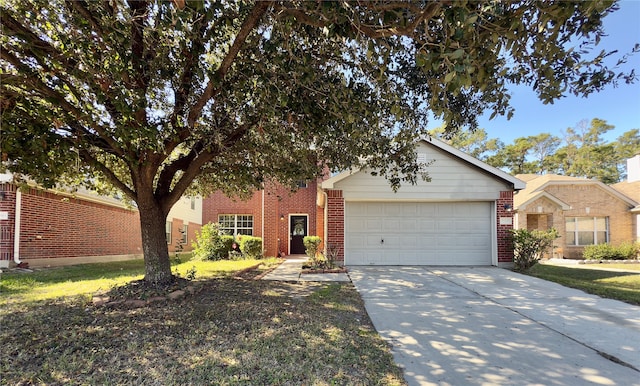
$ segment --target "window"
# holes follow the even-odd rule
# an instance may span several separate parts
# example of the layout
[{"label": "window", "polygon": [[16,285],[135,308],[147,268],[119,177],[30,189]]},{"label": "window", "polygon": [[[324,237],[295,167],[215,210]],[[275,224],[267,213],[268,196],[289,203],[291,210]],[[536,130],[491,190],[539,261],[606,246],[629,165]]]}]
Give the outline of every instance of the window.
[{"label": "window", "polygon": [[171,221],[167,221],[165,227],[166,236],[167,244],[171,244],[171,237],[172,223]]},{"label": "window", "polygon": [[297,187],[300,188],[307,188],[307,186],[308,186],[306,181],[304,180],[300,180],[298,181],[297,182]]},{"label": "window", "polygon": [[195,210],[196,201],[195,197],[191,197],[190,200],[190,206],[192,210]]},{"label": "window", "polygon": [[188,225],[183,225],[182,233],[181,237],[182,235],[181,241],[182,239],[182,244],[186,244],[187,243],[188,235]]},{"label": "window", "polygon": [[566,245],[582,246],[605,243],[609,241],[609,226],[607,217],[565,217],[566,233]]},{"label": "window", "polygon": [[253,215],[219,215],[219,222],[221,225],[220,229],[227,234],[232,235],[246,235],[253,236]]}]

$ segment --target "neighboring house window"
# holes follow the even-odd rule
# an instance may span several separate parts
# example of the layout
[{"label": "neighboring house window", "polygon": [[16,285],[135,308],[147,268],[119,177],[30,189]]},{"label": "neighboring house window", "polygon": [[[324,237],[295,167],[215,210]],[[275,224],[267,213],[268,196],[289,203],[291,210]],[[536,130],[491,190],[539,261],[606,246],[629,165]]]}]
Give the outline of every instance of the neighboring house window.
[{"label": "neighboring house window", "polygon": [[165,227],[166,236],[167,244],[171,244],[171,237],[172,223],[171,221],[167,221]]},{"label": "neighboring house window", "polygon": [[191,209],[194,210],[195,210],[196,201],[195,197],[191,197],[190,201]]},{"label": "neighboring house window", "polygon": [[219,215],[219,222],[221,225],[221,230],[227,234],[232,235],[246,235],[253,236],[253,215]]},{"label": "neighboring house window", "polygon": [[186,244],[187,243],[188,235],[188,225],[183,225],[182,234],[182,244]]},{"label": "neighboring house window", "polygon": [[297,187],[300,188],[307,188],[307,182],[303,180],[301,180],[297,182]]},{"label": "neighboring house window", "polygon": [[606,243],[609,239],[609,225],[607,217],[565,217],[566,229],[566,245],[581,246]]}]

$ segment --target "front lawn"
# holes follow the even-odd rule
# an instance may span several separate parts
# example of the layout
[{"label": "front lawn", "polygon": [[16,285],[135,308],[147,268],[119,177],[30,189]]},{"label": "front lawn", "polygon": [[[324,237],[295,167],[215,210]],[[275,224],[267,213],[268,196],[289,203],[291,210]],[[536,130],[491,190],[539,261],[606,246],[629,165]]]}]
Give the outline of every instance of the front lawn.
[{"label": "front lawn", "polygon": [[637,270],[637,266],[633,264],[626,264],[622,267],[614,266],[614,264],[604,264],[600,265],[590,264],[586,264],[578,266],[558,266],[546,264],[537,264],[529,270],[528,274],[566,286],[579,289],[592,294],[607,298],[619,300],[636,305],[640,305],[640,272],[636,273],[612,271],[606,268],[619,268],[629,270]]},{"label": "front lawn", "polygon": [[[59,296],[60,289],[55,290],[56,296],[44,296],[43,289],[62,285],[70,291],[74,283],[87,282],[85,288],[103,288],[112,284],[103,280],[126,281],[140,277],[134,262],[95,266],[95,277],[71,277],[77,268],[56,269],[30,274],[3,274],[0,313],[0,364],[1,384],[127,384],[306,385],[405,385],[401,371],[394,363],[387,344],[379,337],[366,313],[361,298],[350,283],[314,283],[298,284],[252,280],[250,275],[242,275],[243,279],[232,279],[233,273],[245,267],[245,261],[235,262],[206,262],[202,266],[192,262],[175,265],[183,278],[195,264],[196,268],[195,292],[179,299],[153,303],[137,308],[120,305],[93,307],[85,290],[72,292],[74,296]],[[235,265],[235,269],[222,268],[225,264]],[[213,272],[205,280],[205,272]],[[31,274],[32,281],[24,281]]]},{"label": "front lawn", "polygon": [[[106,291],[115,286],[142,279],[144,275],[144,263],[142,259],[105,263],[86,264],[42,269],[29,274],[6,272],[2,274],[0,282],[0,305],[3,301],[20,302],[52,299],[64,296],[89,296],[97,292]],[[262,263],[267,265],[276,263],[276,259],[257,260],[221,261],[191,261],[189,254],[176,259],[172,257],[172,271],[176,276],[187,277],[192,271],[197,279],[203,279],[228,276],[237,271]]]}]

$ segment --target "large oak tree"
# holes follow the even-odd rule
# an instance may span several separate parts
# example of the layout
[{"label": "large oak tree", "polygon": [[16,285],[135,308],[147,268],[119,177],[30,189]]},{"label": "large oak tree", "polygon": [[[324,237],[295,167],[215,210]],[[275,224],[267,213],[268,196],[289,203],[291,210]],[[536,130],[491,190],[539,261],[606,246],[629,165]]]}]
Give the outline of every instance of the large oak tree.
[{"label": "large oak tree", "polygon": [[428,110],[454,127],[476,127],[476,116],[487,109],[497,114],[510,114],[508,83],[529,84],[546,103],[571,92],[583,96],[615,81],[633,79],[633,74],[617,74],[602,64],[607,53],[592,50],[604,32],[601,19],[616,7],[610,2],[454,1],[397,2],[393,1],[269,2],[239,1],[144,1],[6,0],[0,6],[2,23],[1,50],[2,154],[8,168],[48,186],[61,182],[115,187],[139,207],[147,282],[162,283],[172,280],[164,229],[166,215],[177,200],[190,188],[205,193],[217,188],[236,193],[257,187],[270,178],[285,182],[318,175],[326,163],[333,171],[364,164],[386,176],[394,187],[404,182],[412,182],[421,174],[412,150],[415,139],[424,133]]}]

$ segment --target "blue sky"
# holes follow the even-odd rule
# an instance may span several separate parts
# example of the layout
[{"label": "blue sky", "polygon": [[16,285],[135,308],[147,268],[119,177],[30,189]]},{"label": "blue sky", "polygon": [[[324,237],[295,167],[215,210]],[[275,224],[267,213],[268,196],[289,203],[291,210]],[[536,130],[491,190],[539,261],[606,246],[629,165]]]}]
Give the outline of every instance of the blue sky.
[{"label": "blue sky", "polygon": [[[530,88],[523,86],[511,87],[511,105],[516,109],[511,121],[501,116],[489,120],[490,112],[479,118],[479,125],[486,130],[490,138],[498,138],[506,144],[512,143],[515,138],[528,136],[546,132],[558,135],[568,127],[574,127],[581,121],[599,118],[616,127],[604,136],[605,141],[612,141],[628,130],[640,128],[640,83],[630,85],[621,84],[616,88],[609,86],[601,92],[592,94],[586,98],[570,95],[557,101],[552,105],[544,105]],[[620,9],[606,17],[604,21],[604,29],[608,36],[602,39],[597,50],[603,49],[609,51],[617,49],[619,53],[613,56],[613,64],[624,53],[630,52],[635,43],[640,43],[640,0],[625,0],[620,3]],[[632,56],[623,68],[636,68],[636,74],[640,77],[640,53]],[[433,120],[429,125],[430,129],[439,126],[441,122]]]}]

